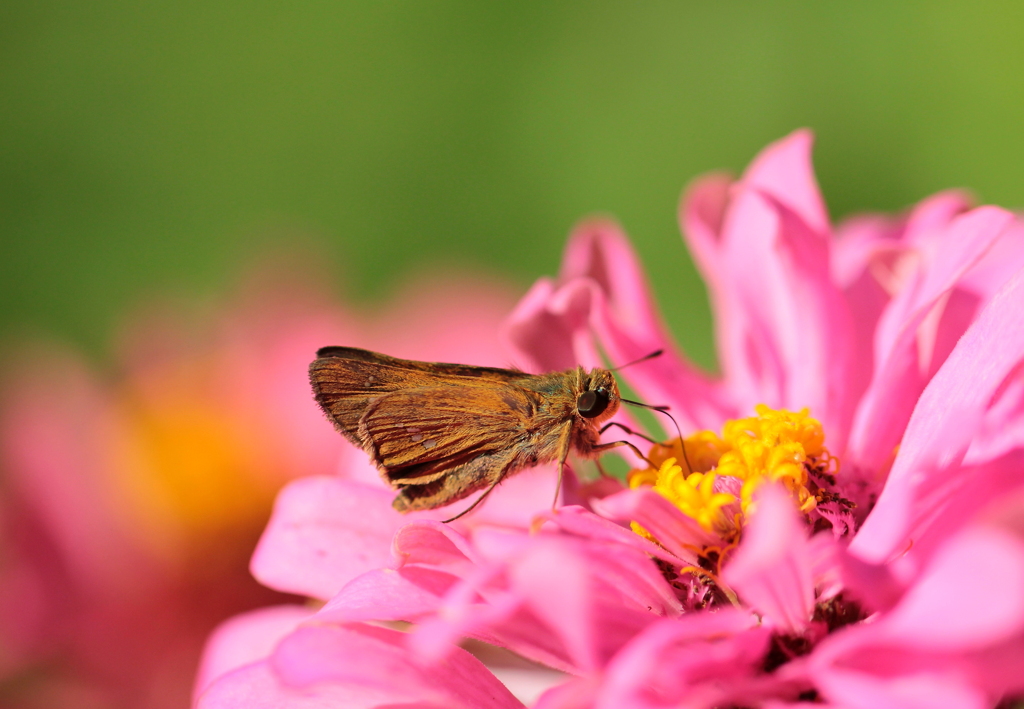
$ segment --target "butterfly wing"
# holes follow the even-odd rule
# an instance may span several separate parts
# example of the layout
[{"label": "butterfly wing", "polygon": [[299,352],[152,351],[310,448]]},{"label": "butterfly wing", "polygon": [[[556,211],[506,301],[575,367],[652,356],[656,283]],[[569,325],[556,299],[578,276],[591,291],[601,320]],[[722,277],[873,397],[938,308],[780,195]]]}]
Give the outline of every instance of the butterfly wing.
[{"label": "butterfly wing", "polygon": [[463,383],[403,390],[385,395],[368,404],[358,426],[357,434],[361,444],[392,484],[421,485],[431,483],[459,467],[481,458],[516,449],[516,444],[530,433],[538,402],[535,394],[513,385],[499,384]]},{"label": "butterfly wing", "polygon": [[534,376],[519,370],[460,364],[421,361],[401,359],[359,348],[339,346],[321,347],[317,352],[317,359],[329,359],[366,362],[375,365],[417,370],[432,374],[440,374],[498,381],[513,381]]},{"label": "butterfly wing", "polygon": [[517,453],[512,448],[491,453],[482,454],[471,460],[450,470],[433,480],[420,484],[396,484],[399,493],[392,505],[400,512],[429,509],[445,506],[464,498],[473,493],[501,482],[503,478],[512,473]]},{"label": "butterfly wing", "polygon": [[442,363],[431,363],[399,359],[362,349],[347,347],[325,347],[317,351],[317,358],[310,366],[310,378],[316,400],[338,429],[355,444],[363,446],[363,441],[359,434],[359,423],[369,404],[382,396],[402,390],[422,388],[442,384],[456,386],[482,382],[512,383],[532,375],[513,370]]}]

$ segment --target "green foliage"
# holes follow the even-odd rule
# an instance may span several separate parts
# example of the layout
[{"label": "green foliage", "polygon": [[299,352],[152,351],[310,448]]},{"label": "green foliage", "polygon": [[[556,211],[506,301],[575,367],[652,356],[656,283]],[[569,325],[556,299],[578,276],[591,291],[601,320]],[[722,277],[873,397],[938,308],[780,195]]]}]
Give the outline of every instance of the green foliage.
[{"label": "green foliage", "polygon": [[289,4],[254,2],[68,2],[9,0],[0,7],[0,302],[0,336],[31,328],[53,331],[96,348],[121,310],[146,295],[173,289],[206,293],[221,287],[244,260],[268,243],[297,238],[318,239],[348,297],[378,299],[411,271],[452,261],[505,274],[523,286],[556,268],[566,233],[576,220],[594,211],[617,215],[635,239],[678,338],[698,361],[711,365],[710,322],[703,290],[680,243],[674,214],[680,189],[694,176],[716,168],[739,170],[764,144],[802,125],[818,132],[817,166],[833,215],[866,209],[896,209],[941,188],[970,185],[982,200],[1021,205],[1024,145],[1024,6],[1011,2],[944,3],[698,2],[348,2]]}]

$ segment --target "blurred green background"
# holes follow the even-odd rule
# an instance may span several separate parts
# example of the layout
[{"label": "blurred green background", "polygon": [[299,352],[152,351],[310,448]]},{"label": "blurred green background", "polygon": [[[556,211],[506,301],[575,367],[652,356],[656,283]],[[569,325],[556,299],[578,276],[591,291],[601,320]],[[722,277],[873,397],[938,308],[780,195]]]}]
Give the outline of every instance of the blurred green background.
[{"label": "blurred green background", "polygon": [[1024,203],[1024,6],[1018,2],[630,2],[319,2],[286,4],[213,0],[135,3],[95,0],[87,3],[5,0],[0,10],[0,338],[50,332],[99,353],[119,313],[137,301],[162,292],[216,293],[252,254],[282,239],[318,240],[343,293],[357,302],[381,298],[413,270],[448,263],[493,270],[522,286],[556,269],[566,233],[576,220],[594,211],[614,214],[634,237],[670,322],[686,349],[702,364],[712,364],[709,317],[703,291],[679,239],[674,215],[680,189],[695,175],[721,167],[738,172],[763,145],[802,125],[818,132],[817,168],[833,217],[859,210],[898,209],[942,187],[968,186],[982,199],[1017,208]]}]

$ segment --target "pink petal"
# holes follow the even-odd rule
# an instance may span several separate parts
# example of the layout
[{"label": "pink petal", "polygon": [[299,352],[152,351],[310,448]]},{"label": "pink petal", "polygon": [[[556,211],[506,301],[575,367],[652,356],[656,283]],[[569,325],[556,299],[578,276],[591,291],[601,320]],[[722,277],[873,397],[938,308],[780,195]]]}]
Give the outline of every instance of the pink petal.
[{"label": "pink petal", "polygon": [[308,607],[288,605],[264,608],[237,616],[221,624],[211,635],[207,641],[197,676],[194,693],[197,698],[218,678],[236,669],[268,657],[277,643],[303,621],[310,617],[314,611]]},{"label": "pink petal", "polygon": [[[550,634],[533,616],[517,619],[515,637],[504,636],[499,640],[495,635],[495,629],[516,615],[521,605],[519,597],[503,588],[503,570],[499,564],[491,564],[480,568],[450,589],[437,613],[419,623],[409,639],[409,647],[418,656],[429,662],[444,659],[462,637],[472,637],[494,645],[507,648],[527,658],[560,670],[569,671],[570,666],[556,640],[548,639]],[[536,648],[539,639],[545,644],[544,648]]]},{"label": "pink petal", "polygon": [[339,706],[348,709],[369,709],[380,706],[375,697],[369,697],[357,687],[332,685],[316,687],[312,690],[295,690],[282,683],[266,662],[259,662],[228,673],[213,682],[196,702],[195,709],[334,709]]},{"label": "pink petal", "polygon": [[517,353],[518,364],[527,371],[536,372],[558,371],[572,367],[580,363],[593,367],[602,363],[599,354],[590,342],[586,327],[588,318],[587,303],[576,305],[560,300],[557,310],[552,304],[558,287],[550,279],[539,279],[521,300],[507,319],[504,330],[504,339],[509,342],[510,349]]},{"label": "pink petal", "polygon": [[728,410],[720,390],[705,376],[697,372],[680,355],[659,314],[648,289],[647,281],[635,253],[624,234],[614,225],[599,222],[583,224],[574,231],[568,246],[561,276],[562,282],[573,283],[572,279],[581,279],[597,287],[591,289],[590,323],[614,366],[631,362],[660,349],[664,352],[660,357],[628,368],[624,375],[647,402],[670,405],[681,426],[708,427],[719,422]]},{"label": "pink petal", "polygon": [[684,515],[664,497],[649,488],[623,491],[592,503],[595,511],[599,514],[612,519],[636,522],[649,532],[671,553],[690,564],[698,563],[695,550],[718,542],[717,537],[706,531],[693,519]]},{"label": "pink petal", "polygon": [[441,663],[429,666],[417,665],[405,648],[403,633],[383,628],[354,624],[354,625],[305,627],[291,634],[279,644],[272,658],[272,666],[283,681],[290,686],[315,688],[324,684],[355,688],[379,696],[379,704],[426,706],[477,709],[522,707],[521,703],[475,658],[458,647]]},{"label": "pink petal", "polygon": [[[495,530],[482,530],[473,537],[477,547],[495,561],[502,560],[515,565],[536,552],[537,548],[560,548],[564,554],[589,561],[588,570],[593,582],[615,598],[615,603],[621,603],[659,615],[677,616],[683,608],[648,553],[649,546],[634,544],[631,539],[621,543],[610,543],[610,538],[595,540],[566,535],[554,535],[546,533],[531,536],[515,535]],[[659,554],[676,564],[679,560],[663,552]]]},{"label": "pink petal", "polygon": [[[679,207],[679,223],[693,257],[707,282],[716,282],[723,277],[720,268],[719,252],[722,226],[726,215],[733,182],[729,175],[713,174],[698,179],[685,191]],[[718,314],[717,306],[713,311]]]},{"label": "pink petal", "polygon": [[[342,439],[343,443],[337,457],[333,471],[344,479],[382,489],[388,489],[382,477],[380,472],[372,462],[367,453],[346,440]],[[333,426],[328,425],[334,435],[339,438],[343,438],[333,430]],[[324,416],[324,424],[328,424]]]},{"label": "pink petal", "polygon": [[[849,394],[854,401],[859,400],[868,386],[876,368],[875,333],[880,318],[893,296],[907,291],[910,282],[920,265],[916,244],[927,235],[945,229],[953,218],[970,208],[970,199],[959,192],[945,192],[930,197],[917,204],[905,218],[899,220],[879,215],[868,215],[856,217],[841,224],[836,239],[832,242],[831,257],[833,277],[843,290],[851,311],[854,330],[850,353],[852,364],[848,380]],[[833,446],[834,453],[842,450]]]},{"label": "pink petal", "polygon": [[904,567],[917,568],[952,534],[974,519],[980,511],[1024,484],[1021,473],[1024,468],[1024,449],[1016,449],[998,458],[976,465],[953,466],[934,471],[929,477],[927,484],[918,486],[914,503],[909,515],[909,527],[912,531],[913,545],[897,565],[905,574],[910,572]]},{"label": "pink petal", "polygon": [[3,565],[0,571],[0,597],[5,601],[0,607],[0,635],[3,639],[4,648],[0,661],[0,677],[13,677],[29,668],[37,659],[40,653],[46,654],[56,638],[51,638],[53,625],[61,625],[61,620],[55,617],[55,610],[65,605],[65,592],[60,583],[61,570],[53,564],[42,564],[32,548],[22,549],[15,540],[19,530],[24,534],[29,528],[23,515],[10,513],[10,499],[0,502],[0,533],[5,537],[0,544]]},{"label": "pink petal", "polygon": [[[854,406],[853,414],[870,383],[875,371],[873,339],[878,320],[889,301],[890,295],[879,283],[874,273],[870,269],[861,272],[856,280],[845,288],[844,295],[849,307],[851,328],[849,360],[850,364],[847,377],[847,395]],[[835,447],[837,453],[844,449]],[[848,430],[843,439],[850,435]],[[832,441],[827,442],[832,447]]]},{"label": "pink petal", "polygon": [[[658,558],[676,565],[680,565],[687,562],[637,534],[630,529],[599,516],[579,506],[566,506],[539,516],[550,521],[567,533],[610,544],[622,544],[639,550],[654,558]],[[602,507],[603,511],[611,515],[613,510],[616,518],[629,519],[630,507],[619,509],[613,501],[611,507]]]},{"label": "pink petal", "polygon": [[1024,372],[1015,375],[1011,374],[997,392],[983,418],[977,434],[965,458],[965,462],[970,463],[991,461],[1001,456],[1008,451],[1024,448]]},{"label": "pink petal", "polygon": [[704,376],[697,373],[679,356],[656,311],[636,256],[618,227],[605,222],[589,222],[578,227],[570,239],[558,285],[543,280],[525,297],[509,320],[505,334],[516,348],[534,357],[528,363],[532,369],[562,369],[581,363],[588,367],[605,366],[592,340],[595,334],[613,364],[625,364],[658,350],[665,351],[662,356],[630,368],[627,377],[645,399],[670,406],[681,425],[706,427],[722,419],[724,405],[719,392]]},{"label": "pink petal", "polygon": [[387,621],[413,621],[436,610],[440,606],[444,596],[458,580],[456,576],[440,571],[414,566],[406,566],[399,569],[376,569],[357,577],[351,581],[317,613],[316,620],[324,622]]},{"label": "pink petal", "polygon": [[756,191],[744,190],[735,199],[724,228],[725,267],[731,276],[736,317],[723,324],[724,346],[730,348],[728,376],[740,410],[751,410],[758,402],[797,410],[808,405],[816,417],[840,419],[825,429],[838,432],[842,416],[831,409],[845,404],[845,392],[835,388],[845,382],[846,345],[851,327],[844,302],[831,280],[827,246],[794,217]]},{"label": "pink petal", "polygon": [[[907,593],[897,608],[876,627],[878,633],[905,646],[932,651],[966,651],[996,644],[1024,632],[1024,541],[999,530],[975,527],[955,537],[936,554],[924,573]],[[976,599],[955,591],[968,568],[972,587],[984,590]]]},{"label": "pink petal", "polygon": [[[198,699],[195,705],[196,709],[339,709],[384,709],[394,701],[394,692],[376,688],[367,688],[356,684],[324,683],[312,687],[294,688],[285,684],[268,663],[264,661],[245,666],[218,679]],[[447,705],[412,701],[402,705],[402,709],[446,709]]]},{"label": "pink petal", "polygon": [[745,411],[760,403],[796,409],[808,406],[832,433],[830,443],[841,447],[854,402],[847,386],[853,323],[844,299],[832,279],[827,237],[828,223],[809,163],[810,134],[798,133],[769,148],[752,166],[744,180],[732,187],[733,197],[721,215],[727,184],[719,178],[700,186],[689,195],[683,209],[683,223],[708,279],[716,314],[719,351],[736,410]]},{"label": "pink petal", "polygon": [[876,373],[862,399],[855,417],[846,456],[852,466],[871,471],[883,470],[907,426],[914,406],[931,373],[921,371],[921,354],[919,350],[919,329],[926,317],[972,265],[991,247],[1013,217],[1002,210],[988,207],[977,209],[957,218],[944,236],[945,248],[937,251],[937,259],[912,288],[908,287],[891,302],[879,322],[875,343]]},{"label": "pink petal", "polygon": [[[927,567],[892,611],[866,623],[844,629],[823,641],[811,656],[815,681],[825,694],[835,699],[857,697],[856,706],[940,706],[944,698],[961,702],[955,706],[990,706],[991,698],[1024,687],[1020,670],[1024,665],[1024,540],[995,527],[976,525],[953,537],[930,559]],[[965,570],[969,570],[970,588],[964,593]],[[929,683],[943,690],[938,694],[929,689]]]},{"label": "pink petal", "polygon": [[748,168],[743,177],[744,185],[762,191],[790,209],[806,224],[820,236],[830,235],[829,219],[818,186],[811,161],[814,138],[811,130],[801,129],[763,149]]},{"label": "pink petal", "polygon": [[[782,319],[776,331],[775,314],[788,314],[786,286],[774,258],[779,231],[779,215],[768,200],[756,191],[740,190],[734,198],[723,225],[722,248],[719,268],[730,277],[724,281],[727,291],[716,297],[716,302],[726,304],[725,312],[717,318],[716,329],[719,341],[719,353],[727,381],[737,396],[743,397],[736,403],[739,410],[748,412],[756,402],[781,405],[785,384],[784,341],[795,341],[799,321],[789,317]],[[761,278],[768,275],[763,288]]]},{"label": "pink petal", "polygon": [[582,223],[575,228],[567,244],[558,281],[565,284],[579,278],[591,279],[608,298],[609,315],[616,321],[629,328],[633,334],[659,336],[663,345],[666,336],[638,257],[622,230],[615,223],[594,220]]},{"label": "pink petal", "polygon": [[738,593],[744,601],[764,615],[766,621],[788,634],[798,634],[808,627],[814,608],[814,586],[812,574],[812,561],[805,526],[798,516],[790,496],[783,488],[773,485],[766,485],[758,492],[756,512],[746,527],[739,547],[722,572],[723,580]]},{"label": "pink petal", "polygon": [[884,361],[884,355],[894,347],[897,340],[915,318],[928,311],[940,296],[952,288],[993,246],[1012,221],[1012,215],[1004,210],[993,207],[981,207],[957,217],[944,229],[940,230],[918,254],[922,262],[913,281],[901,290],[882,318],[876,338],[876,350],[880,361]]},{"label": "pink petal", "polygon": [[1019,214],[1013,224],[1003,232],[990,249],[964,277],[963,286],[973,292],[989,295],[996,289],[1011,278],[1014,273],[1024,266],[1024,221]]},{"label": "pink petal", "polygon": [[837,669],[819,675],[816,683],[826,698],[847,709],[877,709],[882,706],[888,709],[987,709],[993,705],[984,691],[970,685],[968,681],[942,668],[932,670],[924,669],[915,673],[899,673],[894,676],[881,673],[875,675]]},{"label": "pink petal", "polygon": [[387,566],[391,556],[391,541],[395,531],[406,521],[390,505],[393,493],[384,489],[332,477],[310,477],[294,481],[281,491],[275,504],[274,512],[252,558],[251,571],[261,583],[275,589],[326,600],[334,596],[349,580],[371,569]]},{"label": "pink petal", "polygon": [[[682,612],[681,605],[656,565],[645,555],[629,547],[606,545],[567,539],[567,544],[557,553],[586,566],[586,592],[591,599],[588,607],[580,603],[575,594],[567,592],[571,578],[580,578],[569,566],[549,567],[548,589],[530,584],[521,568],[539,565],[537,557],[547,563],[553,557],[552,544],[538,542],[538,548],[532,551],[517,568],[514,589],[523,596],[532,612],[543,619],[568,648],[578,647],[589,637],[598,665],[606,663],[619,647],[637,632],[660,617],[676,617]],[[577,670],[584,669],[577,654]],[[554,584],[564,589],[555,593]],[[550,580],[560,578],[560,583]]]},{"label": "pink petal", "polygon": [[913,207],[906,219],[906,223],[899,238],[911,244],[917,244],[930,239],[947,227],[958,216],[970,210],[974,202],[970,195],[958,190],[947,190],[926,198]]},{"label": "pink petal", "polygon": [[849,372],[852,366],[852,347],[853,319],[843,295],[832,279],[828,242],[821,239],[785,209],[779,209],[781,219],[778,246],[778,257],[785,269],[781,279],[788,292],[789,311],[802,325],[787,357],[789,369],[783,403],[786,408],[797,410],[805,406],[811,409],[830,433],[829,444],[836,450],[843,450],[855,404],[849,385]]},{"label": "pink petal", "polygon": [[988,696],[998,695],[1019,697],[1024,690],[1024,635],[1019,634],[1008,641],[990,646],[982,650],[968,655],[975,682],[988,690]]},{"label": "pink petal", "polygon": [[[731,194],[737,188],[726,175],[712,175],[697,181],[684,194],[679,210],[680,225],[692,255],[708,287],[708,293],[715,320],[714,334],[720,365],[725,372],[734,372],[740,366],[745,353],[734,348],[733,343],[736,333],[742,330],[745,317],[743,307],[737,296],[734,279],[728,269],[726,253],[723,243],[723,226],[729,210]],[[738,407],[734,411],[723,418],[731,418],[738,414]],[[718,426],[716,422],[706,427],[711,428]]]},{"label": "pink petal", "polygon": [[[839,287],[846,291],[855,283],[866,275],[870,276],[869,269],[879,253],[893,252],[899,233],[899,226],[896,220],[887,215],[875,214],[858,214],[844,220],[837,225],[830,251],[833,278]],[[856,307],[857,303],[851,301],[851,306]]]},{"label": "pink petal", "polygon": [[[469,635],[508,648],[524,656],[565,671],[578,672],[595,670],[624,642],[659,616],[676,616],[682,608],[650,557],[630,547],[591,542],[578,538],[542,533],[533,537],[481,530],[476,539],[479,549],[497,550],[508,558],[493,561],[452,589],[435,618],[423,622],[411,639],[418,652],[427,657],[443,656],[445,647],[462,635]],[[501,537],[517,536],[519,544],[502,542]]]},{"label": "pink petal", "polygon": [[554,545],[539,546],[511,570],[511,579],[524,600],[544,623],[558,630],[572,664],[585,671],[593,671],[598,665],[591,615],[594,609],[588,565],[567,550]]},{"label": "pink petal", "polygon": [[845,591],[852,597],[861,602],[868,611],[888,610],[898,603],[906,589],[906,584],[899,579],[890,565],[869,563],[844,550],[840,554],[840,574]]},{"label": "pink petal", "polygon": [[[208,394],[225,404],[237,416],[252,420],[267,472],[275,489],[286,480],[305,475],[331,474],[340,451],[347,443],[326,423],[318,406],[311,406],[307,368],[317,348],[332,343],[360,341],[357,324],[325,296],[327,285],[309,282],[308,273],[303,282],[287,284],[254,284],[220,315],[215,341],[184,348],[160,368],[181,367],[183,363],[212,359],[212,378],[219,390]],[[152,372],[153,346],[151,339],[130,355],[138,378],[168,379],[168,371]],[[152,327],[147,324],[141,332],[131,334],[135,340],[152,337]],[[288,277],[297,281],[298,274]]]},{"label": "pink petal", "polygon": [[1020,271],[1001,289],[966,333],[922,394],[907,425],[900,451],[886,485],[876,505],[851,545],[851,551],[867,560],[882,561],[905,545],[918,531],[910,526],[914,499],[920,497],[919,486],[925,492],[936,472],[957,466],[961,461],[989,403],[1007,376],[1017,368],[1024,357],[1024,322],[1020,305],[1024,300],[1024,271]]},{"label": "pink petal", "polygon": [[807,543],[807,551],[816,597],[819,602],[833,597],[844,589],[842,563],[846,547],[843,539],[826,529],[811,536]]},{"label": "pink petal", "polygon": [[729,699],[742,696],[745,682],[762,662],[768,647],[770,632],[757,626],[756,618],[741,610],[726,608],[713,613],[696,613],[671,621],[660,621],[650,626],[621,649],[607,668],[603,684],[596,693],[595,709],[612,709],[616,707],[632,707],[636,709],[659,709],[678,705],[679,697],[685,697],[688,706],[716,706],[737,703]]},{"label": "pink petal", "polygon": [[600,689],[595,679],[590,677],[583,677],[571,680],[549,690],[533,705],[533,709],[592,709],[597,694]]},{"label": "pink petal", "polygon": [[80,361],[73,357],[39,351],[6,375],[0,425],[0,448],[6,484],[42,522],[74,583],[90,594],[118,596],[151,593],[147,586],[157,577],[150,554],[139,540],[135,522],[119,497],[116,482],[111,479],[109,450],[121,428],[113,403]]},{"label": "pink petal", "polygon": [[472,545],[461,533],[446,524],[429,520],[414,520],[401,528],[394,536],[390,566],[397,568],[407,564],[415,564],[439,569],[452,573],[463,573],[478,563],[477,554]]}]

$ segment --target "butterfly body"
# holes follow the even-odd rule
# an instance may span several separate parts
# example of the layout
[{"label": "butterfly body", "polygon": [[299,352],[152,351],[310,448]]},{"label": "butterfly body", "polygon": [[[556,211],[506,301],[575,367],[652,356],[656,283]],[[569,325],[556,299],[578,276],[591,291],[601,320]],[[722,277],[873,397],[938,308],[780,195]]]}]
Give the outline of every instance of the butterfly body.
[{"label": "butterfly body", "polygon": [[393,505],[400,512],[444,506],[482,489],[491,488],[519,470],[554,461],[563,466],[570,449],[585,457],[593,457],[608,445],[600,443],[600,424],[613,416],[621,401],[613,375],[606,369],[575,369],[538,375],[507,369],[403,360],[357,348],[329,347],[317,351],[317,358],[309,367],[315,398],[339,431],[368,453],[386,481],[400,492]]}]

